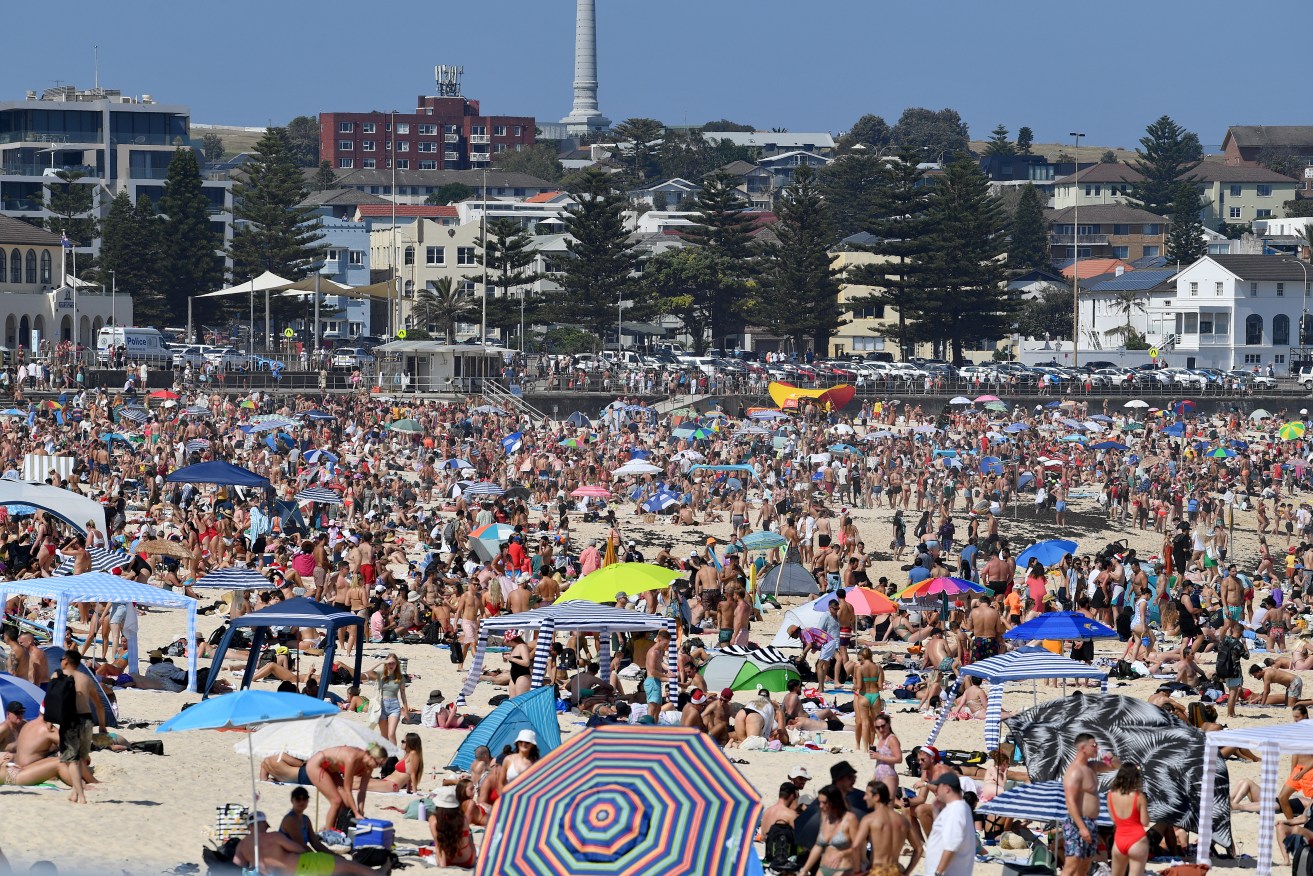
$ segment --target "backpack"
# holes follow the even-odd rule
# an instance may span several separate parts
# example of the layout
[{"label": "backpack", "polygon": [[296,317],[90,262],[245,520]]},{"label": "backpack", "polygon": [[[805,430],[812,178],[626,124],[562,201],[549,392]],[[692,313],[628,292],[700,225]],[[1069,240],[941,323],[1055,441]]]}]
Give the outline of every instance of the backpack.
[{"label": "backpack", "polygon": [[1218,647],[1216,667],[1216,676],[1221,680],[1240,677],[1240,664],[1237,644],[1231,638],[1224,638]]},{"label": "backpack", "polygon": [[797,852],[796,838],[793,826],[781,821],[775,823],[766,834],[763,860],[763,864],[775,873],[796,873],[800,868]]},{"label": "backpack", "polygon": [[73,722],[77,716],[75,679],[61,672],[49,683],[45,696],[44,705],[44,714],[47,721],[62,727]]},{"label": "backpack", "polygon": [[[1308,841],[1300,835],[1292,836],[1294,847],[1292,853],[1291,872],[1292,876],[1313,876],[1313,852]],[[1305,828],[1313,827],[1313,812],[1304,823]]]}]

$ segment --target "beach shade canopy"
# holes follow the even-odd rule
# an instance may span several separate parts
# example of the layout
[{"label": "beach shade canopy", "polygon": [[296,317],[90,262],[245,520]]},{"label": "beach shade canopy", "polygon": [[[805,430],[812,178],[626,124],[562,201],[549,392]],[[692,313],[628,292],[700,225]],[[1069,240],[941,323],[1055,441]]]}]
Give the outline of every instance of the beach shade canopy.
[{"label": "beach shade canopy", "polygon": [[[172,608],[184,608],[187,613],[187,643],[195,643],[197,631],[197,600],[184,595],[102,572],[90,572],[77,575],[0,581],[0,605],[4,605],[11,596],[18,594],[57,601],[51,641],[63,649],[70,605],[83,603],[127,603]],[[136,610],[129,610],[122,632],[127,640],[127,673],[136,675],[138,662],[138,624]],[[188,690],[196,691],[196,648],[188,647]]]},{"label": "beach shade canopy", "polygon": [[407,434],[420,434],[425,431],[424,427],[417,421],[413,419],[408,418],[395,421],[389,424],[387,428],[391,431]]},{"label": "beach shade canopy", "polygon": [[752,839],[762,808],[758,795],[709,736],[696,728],[612,725],[584,730],[547,755],[506,788],[491,810],[475,873],[485,876],[540,876],[545,873],[628,876],[739,876],[746,871]]},{"label": "beach shade canopy", "polygon": [[1076,554],[1078,547],[1078,543],[1074,541],[1061,539],[1053,539],[1035,543],[1024,550],[1016,559],[1016,565],[1019,570],[1027,567],[1032,559],[1036,559],[1046,567],[1058,564],[1066,554]]},{"label": "beach shade canopy", "polygon": [[[1143,771],[1145,797],[1151,822],[1171,824],[1190,832],[1199,832],[1201,782],[1204,778],[1205,734],[1143,700],[1119,695],[1090,696],[1079,693],[1040,704],[1005,720],[1011,739],[1019,744],[1032,781],[1059,781],[1073,757],[1074,737],[1087,732],[1096,738],[1101,750],[1125,762],[1153,765]],[[1232,845],[1229,778],[1225,762],[1219,760],[1212,771],[1211,818],[1213,837],[1223,848]],[[1112,771],[1099,774],[1100,790],[1106,790],[1113,777]]]},{"label": "beach shade canopy", "polygon": [[642,503],[643,511],[650,513],[661,513],[679,504],[681,500],[681,494],[674,491],[663,489],[651,496]]},{"label": "beach shade canopy", "polygon": [[623,592],[630,595],[647,591],[666,588],[685,574],[680,571],[645,563],[616,563],[594,571],[567,588],[557,600],[557,604],[575,601],[586,601],[596,603],[616,602],[617,594]]},{"label": "beach shade canopy", "polygon": [[1163,434],[1172,437],[1183,437],[1186,430],[1185,424],[1181,422],[1177,422],[1170,425],[1162,430]]},{"label": "beach shade canopy", "polygon": [[738,646],[723,648],[699,669],[708,691],[717,691],[732,686],[744,674],[753,675],[772,668],[792,667],[793,665],[787,656],[775,648],[754,649]]},{"label": "beach shade canopy", "polygon": [[624,465],[616,469],[612,472],[613,476],[619,478],[630,476],[639,476],[643,475],[658,474],[663,470],[660,467],[641,460],[632,460]]},{"label": "beach shade canopy", "polygon": [[[978,814],[1019,819],[1025,821],[1058,821],[1068,818],[1068,813],[1063,784],[1061,780],[1019,784],[987,802],[979,804],[974,811]],[[1106,795],[1099,795],[1100,811],[1097,822],[1101,827],[1113,826],[1107,808]]]},{"label": "beach shade canopy", "polygon": [[104,506],[86,496],[64,489],[45,484],[36,484],[6,479],[0,481],[0,506],[24,505],[46,511],[79,532],[85,535],[87,522],[94,522],[102,532],[106,531],[106,515]]},{"label": "beach shade canopy", "polygon": [[26,713],[25,717],[30,720],[37,715],[44,699],[45,692],[40,688],[26,680],[7,673],[0,673],[0,713],[7,709],[11,703],[17,702],[23,706]]},{"label": "beach shade canopy", "polygon": [[376,743],[392,757],[402,756],[399,747],[361,721],[352,720],[342,713],[270,724],[255,732],[250,741],[237,744],[233,750],[243,755],[249,752],[261,757],[287,755],[306,761],[316,753],[330,747],[349,746],[363,749]]},{"label": "beach shade canopy", "polygon": [[1128,445],[1113,441],[1103,441],[1090,445],[1089,449],[1107,451],[1111,450],[1116,451],[1124,451],[1129,449]]},{"label": "beach shade canopy", "polygon": [[752,667],[743,667],[736,678],[729,686],[735,690],[755,690],[763,688],[771,692],[780,693],[786,692],[790,681],[800,680],[800,674],[793,665],[758,668]]},{"label": "beach shade canopy", "polygon": [[[113,570],[124,568],[132,564],[133,560],[132,556],[120,550],[96,547],[87,549],[91,562],[91,572],[109,572]],[[75,569],[75,559],[65,555],[56,566],[55,571],[56,576],[65,576],[72,575]]]},{"label": "beach shade canopy", "polygon": [[477,748],[486,745],[490,751],[500,753],[504,746],[513,744],[516,737],[523,729],[532,730],[537,736],[540,755],[546,755],[562,743],[556,711],[555,690],[552,686],[543,686],[505,700],[470,730],[453,757],[447,769],[468,771],[474,761]]},{"label": "beach shade canopy", "polygon": [[824,621],[830,615],[824,607],[818,607],[819,599],[793,608],[786,609],[779,630],[770,645],[775,648],[799,649],[804,646],[803,640],[790,637],[788,631],[791,626],[798,626],[801,632],[810,629],[819,629]]},{"label": "beach shade canopy", "polygon": [[1254,750],[1259,754],[1262,764],[1259,806],[1259,840],[1257,862],[1257,876],[1270,876],[1272,869],[1272,852],[1276,819],[1276,796],[1281,787],[1280,760],[1283,755],[1313,755],[1313,728],[1307,721],[1281,725],[1222,729],[1206,733],[1203,759],[1199,837],[1197,847],[1197,864],[1210,865],[1212,825],[1216,823],[1210,816],[1216,795],[1212,787],[1220,749],[1232,746]]},{"label": "beach shade canopy", "polygon": [[1025,641],[1040,640],[1075,640],[1105,638],[1119,638],[1117,631],[1078,612],[1061,611],[1042,614],[1007,631],[1003,635],[1004,639]]},{"label": "beach shade canopy", "polygon": [[463,495],[467,497],[472,496],[501,496],[506,491],[499,485],[489,481],[480,481],[472,484],[462,490]]},{"label": "beach shade canopy", "polygon": [[[898,610],[897,606],[883,594],[868,588],[853,587],[844,589],[844,601],[853,606],[857,615],[867,616],[894,613]],[[813,603],[816,609],[827,612],[829,603],[838,599],[837,593],[827,593],[819,598]]]},{"label": "beach shade canopy", "polygon": [[1004,472],[1004,467],[1000,458],[995,456],[986,456],[981,459],[979,465],[981,473],[988,474],[1002,475]]},{"label": "beach shade canopy", "polygon": [[274,627],[316,628],[325,630],[327,645],[321,670],[318,696],[321,700],[327,694],[337,643],[337,633],[339,629],[351,626],[360,627],[354,664],[354,684],[360,684],[364,642],[366,636],[365,619],[347,611],[303,597],[294,597],[240,617],[230,623],[216,650],[212,667],[204,695],[208,697],[215,681],[222,670],[223,660],[237,628],[251,630],[251,648],[240,686],[243,690],[249,688],[270,629]]},{"label": "beach shade canopy", "polygon": [[331,505],[343,505],[343,498],[339,493],[324,487],[309,487],[302,490],[295,495],[296,502],[316,502]]},{"label": "beach shade canopy", "polygon": [[202,483],[261,488],[269,488],[271,485],[269,480],[248,470],[221,460],[214,460],[183,467],[175,470],[166,477],[166,481],[172,483]]},{"label": "beach shade canopy", "polygon": [[815,576],[802,564],[795,562],[783,562],[767,570],[758,580],[758,592],[769,593],[777,597],[784,596],[814,596],[820,592]]},{"label": "beach shade canopy", "polygon": [[1284,440],[1295,440],[1303,437],[1306,430],[1305,425],[1299,421],[1292,421],[1286,423],[1279,428],[1279,436]]},{"label": "beach shade canopy", "polygon": [[604,486],[593,484],[579,487],[571,491],[570,495],[579,498],[610,498],[612,494],[610,490]]},{"label": "beach shade canopy", "polygon": [[768,550],[788,546],[788,540],[778,533],[767,531],[757,531],[751,533],[740,540],[741,546],[747,550]]},{"label": "beach shade canopy", "polygon": [[565,423],[581,428],[589,428],[591,425],[589,418],[581,412],[575,411],[566,417]]},{"label": "beach shade canopy", "polygon": [[270,590],[275,588],[275,584],[257,570],[243,567],[225,567],[214,570],[201,578],[193,584],[193,588],[208,588],[234,590]]}]

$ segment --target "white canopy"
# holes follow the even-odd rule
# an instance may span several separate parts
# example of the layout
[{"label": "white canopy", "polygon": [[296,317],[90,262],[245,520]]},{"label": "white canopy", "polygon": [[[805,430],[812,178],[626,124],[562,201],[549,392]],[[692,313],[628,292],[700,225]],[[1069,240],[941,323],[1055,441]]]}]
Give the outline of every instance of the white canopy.
[{"label": "white canopy", "polygon": [[78,493],[45,484],[37,484],[8,480],[0,480],[0,506],[15,505],[29,505],[46,511],[85,535],[87,521],[94,521],[101,530],[105,529],[105,510],[101,504]]},{"label": "white canopy", "polygon": [[197,296],[198,297],[216,297],[284,289],[296,282],[281,277],[267,270],[258,277],[237,285]]},{"label": "white canopy", "polygon": [[1261,761],[1259,813],[1259,839],[1256,876],[1271,876],[1276,800],[1281,780],[1279,764],[1282,755],[1313,754],[1313,721],[1302,721],[1286,725],[1227,729],[1206,732],[1200,797],[1199,832],[1197,847],[1197,864],[1211,865],[1211,846],[1215,763],[1218,750],[1225,747],[1257,748]]},{"label": "white canopy", "polygon": [[[0,582],[0,607],[14,594],[57,600],[52,642],[62,647],[65,639],[69,609],[72,604],[99,602],[140,604],[187,609],[188,690],[195,692],[197,679],[197,652],[195,647],[197,628],[197,600],[184,595],[102,572],[92,572],[79,575]],[[138,663],[137,624],[136,612],[131,606],[123,629],[128,643],[128,671],[135,675]]]}]

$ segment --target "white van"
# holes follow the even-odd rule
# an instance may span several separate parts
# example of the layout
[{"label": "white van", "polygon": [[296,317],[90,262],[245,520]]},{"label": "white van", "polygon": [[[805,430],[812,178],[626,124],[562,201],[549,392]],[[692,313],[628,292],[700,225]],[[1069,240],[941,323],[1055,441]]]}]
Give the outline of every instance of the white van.
[{"label": "white van", "polygon": [[136,362],[144,361],[150,364],[160,364],[167,367],[173,364],[173,351],[166,347],[162,334],[158,329],[146,327],[107,326],[100,330],[96,341],[97,359],[103,364],[108,364],[111,349],[125,346],[127,359]]}]

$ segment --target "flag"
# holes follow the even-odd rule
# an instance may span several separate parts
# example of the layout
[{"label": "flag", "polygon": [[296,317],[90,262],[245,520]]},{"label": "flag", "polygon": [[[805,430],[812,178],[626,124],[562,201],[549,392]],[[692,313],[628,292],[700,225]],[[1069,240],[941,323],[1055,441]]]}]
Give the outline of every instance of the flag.
[{"label": "flag", "polygon": [[507,435],[501,440],[501,444],[505,453],[509,455],[517,452],[523,447],[522,432],[518,432]]},{"label": "flag", "polygon": [[73,248],[73,244],[68,237],[66,232],[61,232],[61,242],[62,246],[65,250],[69,250]]}]

